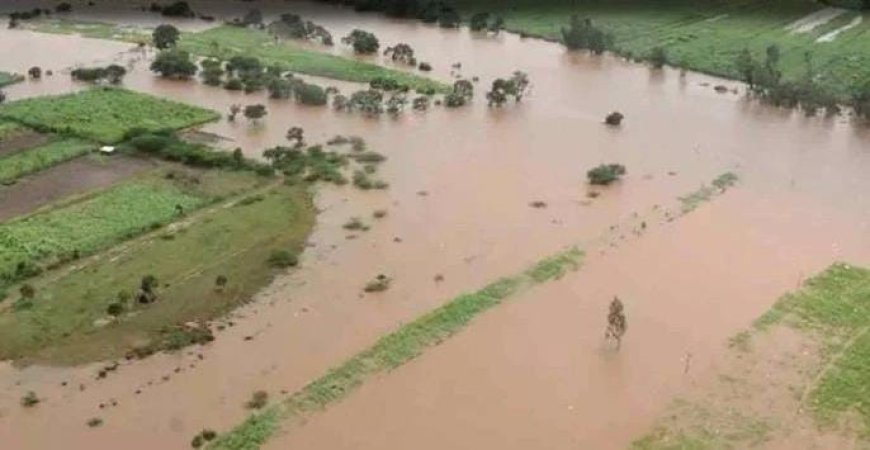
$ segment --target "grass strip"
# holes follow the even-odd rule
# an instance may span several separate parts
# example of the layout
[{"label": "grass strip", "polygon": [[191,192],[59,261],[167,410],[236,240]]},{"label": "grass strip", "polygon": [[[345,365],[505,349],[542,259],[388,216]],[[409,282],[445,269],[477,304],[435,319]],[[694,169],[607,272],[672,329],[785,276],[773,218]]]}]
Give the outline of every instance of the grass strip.
[{"label": "grass strip", "polygon": [[277,429],[282,421],[320,410],[342,399],[375,374],[394,369],[421,355],[425,350],[438,344],[465,328],[476,316],[501,303],[507,298],[535,285],[560,277],[569,270],[576,270],[582,264],[584,253],[575,247],[542,261],[530,269],[512,277],[503,278],[473,293],[460,295],[449,302],[378,340],[375,344],[331,370],[292,395],[281,403],[252,416],[228,433],[219,437],[209,448],[233,450],[258,449]]}]

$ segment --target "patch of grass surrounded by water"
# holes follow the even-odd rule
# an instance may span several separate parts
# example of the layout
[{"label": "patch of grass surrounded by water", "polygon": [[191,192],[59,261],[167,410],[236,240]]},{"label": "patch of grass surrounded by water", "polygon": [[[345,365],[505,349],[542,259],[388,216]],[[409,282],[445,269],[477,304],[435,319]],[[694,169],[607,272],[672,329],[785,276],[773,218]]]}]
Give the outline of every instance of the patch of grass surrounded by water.
[{"label": "patch of grass surrounded by water", "polygon": [[23,76],[7,72],[0,71],[0,88],[13,84],[17,83],[24,80]]},{"label": "patch of grass surrounded by water", "polygon": [[358,387],[368,378],[378,373],[394,369],[421,355],[425,350],[442,342],[463,329],[478,315],[495,306],[524,289],[560,276],[569,270],[577,270],[583,262],[584,252],[575,247],[547,259],[518,275],[501,279],[473,293],[460,295],[449,302],[378,340],[375,344],[329,371],[280,403],[259,414],[254,415],[228,433],[220,436],[209,448],[235,450],[259,448],[278,428],[282,420],[291,420],[323,408],[342,399]]},{"label": "patch of grass surrounded by water", "polygon": [[184,33],[179,42],[179,47],[193,54],[228,59],[233,56],[255,56],[267,65],[279,65],[292,72],[341,80],[366,83],[376,78],[391,79],[417,90],[424,89],[433,89],[445,93],[449,88],[445,84],[428,78],[362,61],[307,49],[291,41],[277,41],[265,31],[227,25],[195,33]]},{"label": "patch of grass surrounded by water", "polygon": [[128,131],[139,128],[154,131],[165,129],[182,129],[219,119],[219,113],[197,107],[119,88],[99,87],[72,94],[38,97],[0,105],[0,118],[16,121],[42,132],[53,132],[64,135],[72,135],[105,143],[116,143],[122,140]]}]

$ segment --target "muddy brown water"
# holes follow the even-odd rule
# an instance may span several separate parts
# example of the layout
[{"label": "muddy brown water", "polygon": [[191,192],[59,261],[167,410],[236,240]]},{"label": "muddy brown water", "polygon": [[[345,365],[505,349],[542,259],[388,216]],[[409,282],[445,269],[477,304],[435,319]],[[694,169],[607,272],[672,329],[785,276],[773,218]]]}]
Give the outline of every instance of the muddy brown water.
[{"label": "muddy brown water", "polygon": [[[266,389],[275,398],[295,390],[387,332],[459,294],[518,271],[565,246],[593,239],[640,211],[667,204],[729,169],[741,175],[740,187],[687,216],[636,239],[614,240],[618,248],[594,256],[582,271],[528,293],[487,314],[456,338],[396,372],[379,377],[336,407],[273,442],[273,448],[468,448],[585,446],[615,449],[642,431],[686,380],[680,358],[692,351],[695,374],[715,358],[726,337],[738,331],[800,280],[837,259],[870,263],[866,229],[870,188],[870,132],[839,120],[806,119],[712,91],[713,84],[740,85],[701,75],[658,72],[614,58],[565,53],[558,45],[506,35],[489,38],[304,3],[294,9],[330,28],[337,37],[356,27],[374,31],[384,43],[407,42],[436,67],[433,75],[449,81],[450,64],[462,61],[464,76],[480,76],[475,106],[377,120],[186,83],[158,80],[145,70],[147,60],[133,61],[125,84],[129,88],[224,111],[233,103],[266,103],[270,114],[258,125],[222,121],[203,127],[253,156],[282,141],[289,126],[303,126],[311,143],[339,134],[356,134],[390,158],[379,173],[391,186],[386,192],[359,192],[348,188],[320,187],[316,200],[322,211],[300,270],[281,278],[232,316],[234,323],[211,345],[124,365],[98,382],[98,364],[74,368],[0,366],[0,441],[12,448],[184,448],[202,427],[226,430],[248,415],[242,405],[255,390]],[[60,72],[73,65],[143,58],[124,43],[0,30],[0,69],[22,72],[34,64],[56,70],[55,76],[7,87],[10,100],[84,88]],[[535,86],[527,101],[495,111],[485,108],[482,93],[492,79],[519,69],[528,72]],[[601,351],[603,311],[613,293],[629,300],[629,335],[622,352],[613,354]],[[620,161],[629,168],[627,179],[595,199],[587,199],[584,172],[596,164]],[[361,296],[362,285],[381,272],[396,279],[389,292]],[[341,225],[356,215],[375,225],[351,240]],[[614,109],[627,115],[619,130],[602,126],[602,118]],[[45,399],[37,408],[21,409],[18,399],[30,389]],[[102,417],[106,424],[94,430],[84,424],[91,417]],[[386,219],[370,219],[373,209],[389,209]],[[548,202],[544,210],[527,206],[535,200]]]}]

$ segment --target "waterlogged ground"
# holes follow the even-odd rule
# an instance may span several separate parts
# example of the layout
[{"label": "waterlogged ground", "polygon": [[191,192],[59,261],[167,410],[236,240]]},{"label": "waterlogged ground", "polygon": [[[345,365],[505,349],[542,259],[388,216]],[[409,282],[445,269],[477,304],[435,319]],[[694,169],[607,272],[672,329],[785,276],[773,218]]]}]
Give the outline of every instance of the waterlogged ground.
[{"label": "waterlogged ground", "polygon": [[[0,71],[23,72],[33,64],[56,71],[54,76],[5,88],[10,100],[80,89],[63,71],[72,65],[121,61],[134,69],[124,82],[128,88],[221,111],[234,103],[266,103],[270,114],[258,125],[222,121],[203,127],[251,156],[282,142],[289,126],[303,126],[309,141],[325,140],[335,134],[358,135],[389,158],[379,172],[391,189],[374,193],[327,186],[318,190],[317,203],[322,212],[299,271],[280,279],[232,317],[233,323],[209,346],[122,365],[103,380],[95,377],[102,364],[73,368],[0,366],[0,441],[12,448],[184,448],[203,427],[227,430],[247,417],[243,403],[260,388],[275,398],[295,391],[388,332],[458,295],[515,272],[567,246],[598,240],[582,270],[520,295],[474,322],[466,331],[402,368],[374,379],[339,405],[284,433],[270,444],[275,448],[621,448],[646,430],[668,402],[717,358],[725,341],[771,305],[780,294],[835,260],[870,263],[867,228],[870,181],[870,129],[851,126],[846,119],[807,119],[754,104],[733,93],[716,94],[713,85],[742,86],[700,75],[651,70],[612,58],[565,53],[558,45],[506,35],[486,38],[305,3],[294,8],[342,37],[351,27],[373,30],[384,43],[406,42],[435,67],[434,76],[449,82],[450,65],[461,61],[463,76],[480,76],[475,106],[374,120],[186,83],[157,80],[146,70],[148,57],[127,44],[0,29]],[[535,86],[525,102],[496,111],[486,109],[482,94],[492,79],[519,69],[528,72]],[[728,170],[739,174],[739,185],[681,218],[678,199]],[[627,303],[629,331],[621,352],[601,348],[606,305],[617,294]],[[626,181],[589,199],[583,175],[593,165],[613,162],[627,165]],[[362,295],[362,286],[380,272],[395,279],[388,292]],[[600,121],[613,109],[627,115],[621,130],[606,128]],[[373,226],[369,232],[349,232],[341,226],[355,215]],[[21,409],[19,399],[31,389],[43,399],[37,408]],[[155,16],[143,13],[141,20],[125,14],[124,23],[154,24]],[[637,235],[639,217],[649,217],[648,230]],[[86,427],[90,417],[102,417],[103,427]],[[370,218],[375,209],[389,210],[383,219]],[[546,209],[530,208],[531,201],[546,201]]]}]

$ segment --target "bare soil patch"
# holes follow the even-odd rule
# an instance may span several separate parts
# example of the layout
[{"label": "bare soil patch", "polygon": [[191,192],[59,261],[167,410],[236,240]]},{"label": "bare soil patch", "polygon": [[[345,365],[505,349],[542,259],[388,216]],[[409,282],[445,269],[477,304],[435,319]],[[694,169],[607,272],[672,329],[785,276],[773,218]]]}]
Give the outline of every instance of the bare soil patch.
[{"label": "bare soil patch", "polygon": [[156,167],[157,163],[141,158],[119,155],[105,158],[83,157],[66,162],[22,179],[12,186],[0,187],[0,220],[5,220],[34,211],[44,206],[65,198],[108,186],[133,175]]},{"label": "bare soil patch", "polygon": [[8,156],[21,151],[41,146],[49,142],[52,137],[27,129],[22,129],[19,131],[13,131],[10,135],[0,139],[0,157]]}]

